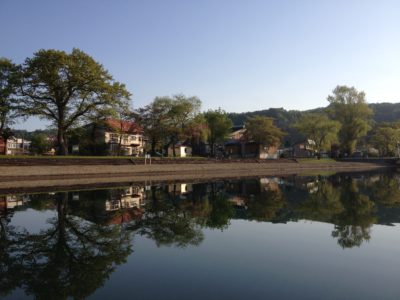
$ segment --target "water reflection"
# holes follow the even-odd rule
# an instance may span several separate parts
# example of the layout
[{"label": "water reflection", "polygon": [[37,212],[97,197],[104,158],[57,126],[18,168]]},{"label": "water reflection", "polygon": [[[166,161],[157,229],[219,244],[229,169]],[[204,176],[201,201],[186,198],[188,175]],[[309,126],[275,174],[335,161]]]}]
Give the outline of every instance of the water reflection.
[{"label": "water reflection", "polygon": [[[124,263],[134,248],[133,236],[140,235],[152,240],[159,246],[172,246],[182,248],[199,245],[206,238],[203,232],[205,228],[224,230],[229,227],[231,220],[240,219],[262,222],[283,223],[304,220],[332,223],[332,236],[342,248],[358,247],[372,238],[371,229],[373,224],[391,225],[400,221],[400,177],[395,174],[365,174],[356,176],[344,175],[279,178],[275,177],[255,179],[218,181],[194,184],[180,183],[149,186],[135,185],[122,188],[27,195],[12,195],[0,196],[0,295],[6,295],[20,287],[27,294],[39,299],[85,298],[103,285],[118,265]],[[47,226],[37,233],[13,223],[13,215],[29,210],[41,211],[53,211],[55,216],[47,220]]]}]

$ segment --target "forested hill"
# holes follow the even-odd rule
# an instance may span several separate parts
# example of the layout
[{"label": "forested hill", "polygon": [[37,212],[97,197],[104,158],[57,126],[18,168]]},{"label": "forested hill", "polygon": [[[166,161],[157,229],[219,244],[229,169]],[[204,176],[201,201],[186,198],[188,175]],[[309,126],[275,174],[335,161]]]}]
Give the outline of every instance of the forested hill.
[{"label": "forested hill", "polygon": [[[247,117],[257,115],[261,115],[274,118],[276,125],[288,133],[284,140],[289,144],[295,142],[303,137],[296,132],[292,127],[292,126],[303,114],[313,112],[322,111],[326,108],[319,108],[305,111],[293,110],[286,110],[282,108],[269,108],[271,109],[241,113],[230,113],[228,114],[234,125],[240,125],[244,123]],[[400,120],[400,103],[374,103],[369,105],[374,111],[373,119],[376,123],[387,122],[392,122]]]}]

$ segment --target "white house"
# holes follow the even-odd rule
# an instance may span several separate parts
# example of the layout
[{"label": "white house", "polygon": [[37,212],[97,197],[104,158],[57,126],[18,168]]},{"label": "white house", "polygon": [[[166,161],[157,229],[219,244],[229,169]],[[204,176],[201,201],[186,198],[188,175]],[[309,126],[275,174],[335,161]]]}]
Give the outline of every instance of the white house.
[{"label": "white house", "polygon": [[[176,157],[191,157],[192,155],[192,147],[184,144],[183,143],[179,143],[175,145],[175,153]],[[173,146],[171,145],[168,149],[168,156],[173,156]]]}]

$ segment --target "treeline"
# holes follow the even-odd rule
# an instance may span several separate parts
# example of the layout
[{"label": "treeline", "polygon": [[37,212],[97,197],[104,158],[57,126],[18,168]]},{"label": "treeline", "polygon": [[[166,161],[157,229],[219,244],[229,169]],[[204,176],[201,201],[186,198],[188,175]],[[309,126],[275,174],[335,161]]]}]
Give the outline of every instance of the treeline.
[{"label": "treeline", "polygon": [[[353,87],[337,86],[327,98],[329,103],[327,107],[304,112],[276,109],[240,114],[228,114],[220,109],[201,112],[201,100],[195,96],[191,97],[180,95],[157,97],[148,105],[135,111],[131,110],[131,95],[123,84],[115,80],[103,66],[81,50],[73,49],[71,53],[51,49],[38,51],[19,65],[7,59],[0,59],[0,134],[4,142],[14,134],[10,128],[16,120],[34,116],[50,121],[56,135],[57,153],[61,155],[68,154],[68,145],[70,140],[80,140],[79,130],[84,124],[95,123],[110,117],[124,121],[136,121],[143,129],[151,152],[155,153],[172,146],[173,152],[177,143],[186,142],[195,148],[207,144],[213,156],[215,149],[228,138],[232,125],[245,124],[243,140],[256,142],[266,147],[279,145],[283,138],[285,146],[290,146],[301,138],[311,139],[316,142],[316,152],[329,151],[334,146],[344,155],[351,155],[357,148],[368,149],[372,147],[378,150],[380,155],[394,155],[400,136],[400,125],[396,122],[400,111],[399,107],[388,104],[376,105],[368,105],[365,100],[365,93],[357,90]],[[43,133],[35,143],[39,145],[45,143]],[[382,122],[388,114],[390,109],[390,122]]]},{"label": "treeline", "polygon": [[[356,141],[356,146],[366,152],[372,148],[378,151],[376,155],[397,155],[396,150],[397,142],[400,141],[399,129],[400,111],[400,103],[374,103],[372,104],[367,104],[370,110],[364,121],[366,121],[367,131],[365,135],[361,135]],[[296,126],[302,119],[304,123],[309,123],[309,127],[314,127],[313,124],[319,124],[325,119],[316,117],[321,116],[330,117],[333,108],[331,104],[329,106],[310,110],[303,111],[295,110],[286,110],[283,108],[272,108],[265,110],[251,112],[237,113],[229,113],[228,115],[234,124],[242,124],[246,118],[256,115],[266,116],[274,119],[276,124],[287,133],[284,138],[284,145],[288,147],[301,140],[309,138],[309,131],[305,130],[304,126]],[[335,135],[334,130],[329,139],[331,143],[325,143],[324,149],[329,150],[331,144],[339,144],[339,138]]]},{"label": "treeline", "polygon": [[[82,131],[82,125],[99,122],[109,117],[124,121],[136,121],[143,129],[152,153],[172,146],[173,152],[177,143],[186,141],[194,145],[205,143],[211,146],[211,154],[214,154],[215,145],[226,140],[233,124],[224,110],[218,109],[201,113],[201,100],[196,97],[188,97],[184,95],[177,95],[170,97],[157,97],[148,105],[135,111],[131,110],[131,95],[123,84],[115,80],[103,66],[81,50],[73,49],[71,53],[51,49],[49,50],[40,50],[29,57],[22,64],[18,65],[7,59],[0,59],[0,134],[4,142],[14,134],[10,128],[17,118],[23,119],[32,116],[48,120],[56,132],[57,154],[62,155],[68,154],[68,140],[80,140],[79,135]],[[267,142],[279,140],[283,134],[273,123],[271,118],[259,117],[247,120],[249,127],[255,130],[248,130],[246,134],[249,138],[258,139]],[[42,133],[33,141],[37,149],[49,147]],[[121,135],[124,130],[121,124]]]}]

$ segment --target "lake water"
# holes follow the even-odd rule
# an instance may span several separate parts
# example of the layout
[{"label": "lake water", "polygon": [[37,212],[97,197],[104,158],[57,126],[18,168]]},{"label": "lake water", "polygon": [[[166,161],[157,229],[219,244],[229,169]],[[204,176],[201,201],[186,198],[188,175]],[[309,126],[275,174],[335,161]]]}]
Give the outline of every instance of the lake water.
[{"label": "lake water", "polygon": [[200,183],[180,183],[151,185],[137,184],[109,189],[103,189],[0,196],[1,229],[0,236],[0,297],[7,299],[83,299],[366,299],[400,299],[400,175],[396,173],[360,173],[317,176],[270,177],[238,180],[224,180]]}]

